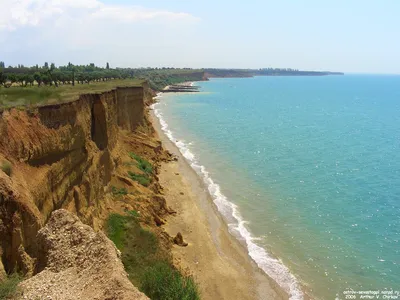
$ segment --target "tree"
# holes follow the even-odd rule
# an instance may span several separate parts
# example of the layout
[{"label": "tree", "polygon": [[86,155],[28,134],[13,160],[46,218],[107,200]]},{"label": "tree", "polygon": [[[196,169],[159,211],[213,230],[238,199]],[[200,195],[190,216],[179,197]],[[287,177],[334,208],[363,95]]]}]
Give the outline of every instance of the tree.
[{"label": "tree", "polygon": [[0,61],[0,68],[5,68],[5,63],[2,61]]},{"label": "tree", "polygon": [[40,73],[39,72],[35,72],[33,76],[34,80],[38,83],[38,87],[41,85],[42,81],[42,77]]},{"label": "tree", "polygon": [[33,76],[34,75],[29,74],[27,76],[26,74],[24,78],[25,82],[25,87],[29,82],[30,86],[33,86],[33,84],[35,80]]},{"label": "tree", "polygon": [[51,86],[52,82],[52,81],[48,74],[46,73],[47,74],[42,74],[41,77],[42,81],[45,85],[50,84]]},{"label": "tree", "polygon": [[80,73],[76,73],[75,76],[75,78],[79,85],[80,83],[83,84],[83,79],[84,81],[83,74],[79,72]]},{"label": "tree", "polygon": [[8,79],[11,83],[12,84],[16,82],[17,80],[16,75],[14,74],[9,74],[7,77]]},{"label": "tree", "polygon": [[53,63],[51,63],[50,69],[47,70],[47,75],[49,80],[49,84],[52,86],[54,80],[54,83],[57,88],[58,86],[57,80],[53,78],[53,72],[55,69],[55,64]]},{"label": "tree", "polygon": [[7,80],[7,76],[0,70],[0,85],[4,85],[5,84]]},{"label": "tree", "polygon": [[16,77],[16,82],[20,83],[21,86],[24,86],[24,76],[25,78],[24,74],[19,74],[15,75]]},{"label": "tree", "polygon": [[72,86],[75,86],[75,67],[72,67]]},{"label": "tree", "polygon": [[48,62],[45,62],[44,64],[44,68],[46,69],[50,69],[49,68]]},{"label": "tree", "polygon": [[106,65],[106,69],[109,70],[109,63],[107,61]]}]

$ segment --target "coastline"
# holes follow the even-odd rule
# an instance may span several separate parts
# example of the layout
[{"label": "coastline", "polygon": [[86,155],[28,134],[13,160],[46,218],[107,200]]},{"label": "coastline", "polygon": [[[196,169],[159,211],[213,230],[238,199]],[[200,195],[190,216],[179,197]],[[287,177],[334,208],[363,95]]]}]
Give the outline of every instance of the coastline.
[{"label": "coastline", "polygon": [[160,182],[164,189],[165,197],[169,206],[178,212],[177,216],[169,216],[165,229],[171,236],[175,236],[178,232],[182,233],[184,240],[190,244],[186,247],[174,246],[173,250],[174,262],[183,269],[189,269],[200,286],[202,299],[289,299],[289,295],[272,279],[265,274],[250,257],[246,248],[230,233],[227,225],[215,206],[210,195],[201,178],[189,164],[176,146],[166,135],[163,131],[159,119],[151,109],[150,119],[164,148],[176,156],[178,161],[163,164],[159,176]]}]

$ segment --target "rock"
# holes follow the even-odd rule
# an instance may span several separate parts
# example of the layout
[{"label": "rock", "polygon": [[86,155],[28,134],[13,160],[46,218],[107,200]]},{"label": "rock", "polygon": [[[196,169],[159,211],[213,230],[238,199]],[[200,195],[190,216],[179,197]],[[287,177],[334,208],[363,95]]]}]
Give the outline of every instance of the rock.
[{"label": "rock", "polygon": [[124,183],[130,186],[134,186],[133,180],[130,179],[130,178],[123,176],[117,175],[117,178]]},{"label": "rock", "polygon": [[182,192],[180,192],[180,195],[184,195],[184,193]]},{"label": "rock", "polygon": [[63,209],[53,212],[46,226],[39,231],[37,237],[39,253],[36,275],[20,284],[23,295],[20,299],[52,299],[63,300],[108,299],[123,300],[137,299],[149,299],[131,284],[120,260],[118,251],[112,242],[101,232],[96,232],[90,227],[84,224],[74,215]]},{"label": "rock", "polygon": [[25,251],[24,247],[21,244],[18,249],[18,264],[20,267],[22,271],[25,276],[29,277],[33,275],[34,269],[35,259],[31,258]]},{"label": "rock", "polygon": [[168,213],[172,215],[176,215],[177,213],[178,212],[169,207],[168,209]]},{"label": "rock", "polygon": [[185,242],[184,242],[182,234],[179,231],[173,240],[175,244],[182,247],[185,247],[189,244]]},{"label": "rock", "polygon": [[160,226],[165,224],[165,221],[158,216],[159,215],[154,215],[154,220],[157,226]]}]

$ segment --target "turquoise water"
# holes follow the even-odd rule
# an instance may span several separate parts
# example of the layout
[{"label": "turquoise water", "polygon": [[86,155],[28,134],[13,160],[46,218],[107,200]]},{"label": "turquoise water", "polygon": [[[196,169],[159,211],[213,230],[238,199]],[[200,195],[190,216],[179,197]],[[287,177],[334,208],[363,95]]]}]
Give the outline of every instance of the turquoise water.
[{"label": "turquoise water", "polygon": [[247,245],[250,254],[262,268],[291,294],[291,299],[302,299],[299,282],[315,297],[321,299],[343,298],[343,290],[350,288],[356,290],[381,289],[400,289],[400,76],[347,75],[323,77],[261,77],[241,79],[216,79],[200,83],[202,94],[164,94],[155,108],[167,132],[206,182],[217,206],[230,225],[231,232]]}]

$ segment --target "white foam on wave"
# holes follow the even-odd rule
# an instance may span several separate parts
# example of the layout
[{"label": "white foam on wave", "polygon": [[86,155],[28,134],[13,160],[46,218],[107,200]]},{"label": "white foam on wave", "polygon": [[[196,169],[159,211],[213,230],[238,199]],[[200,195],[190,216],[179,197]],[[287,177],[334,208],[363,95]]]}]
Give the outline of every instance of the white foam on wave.
[{"label": "white foam on wave", "polygon": [[[295,277],[289,270],[280,260],[270,256],[266,250],[255,243],[258,238],[253,237],[245,225],[249,223],[243,219],[238,209],[238,206],[228,200],[226,196],[222,193],[219,185],[213,181],[205,167],[198,162],[195,156],[188,147],[191,143],[186,144],[184,141],[176,140],[163,117],[163,115],[159,108],[160,103],[156,103],[151,106],[161,125],[161,128],[170,140],[175,144],[194,170],[201,176],[219,212],[225,217],[228,222],[228,226],[231,232],[246,244],[250,256],[265,273],[279,284],[289,295],[291,300],[303,300],[303,294]],[[158,94],[157,99],[163,96]]]}]

